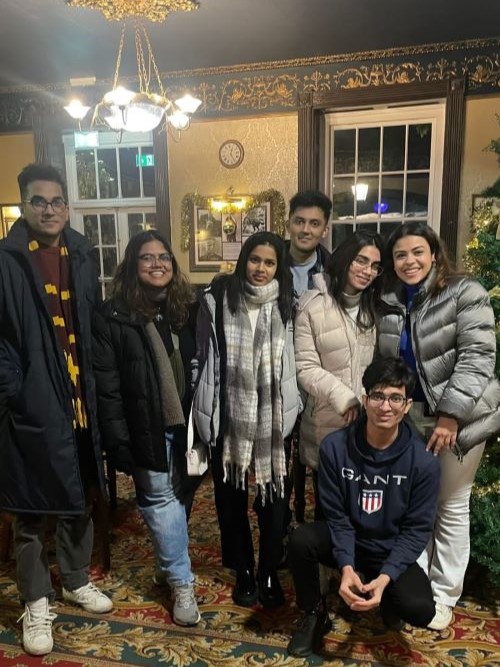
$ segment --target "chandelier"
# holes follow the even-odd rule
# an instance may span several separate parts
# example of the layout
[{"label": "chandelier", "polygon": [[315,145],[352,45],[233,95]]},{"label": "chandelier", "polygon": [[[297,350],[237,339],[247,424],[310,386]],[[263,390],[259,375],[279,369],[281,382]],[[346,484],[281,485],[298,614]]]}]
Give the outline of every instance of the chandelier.
[{"label": "chandelier", "polygon": [[[178,140],[181,131],[189,128],[191,116],[200,106],[201,101],[188,94],[172,102],[166,95],[147,31],[142,22],[136,18],[134,22],[134,35],[139,91],[133,91],[119,85],[120,70],[128,23],[123,23],[118,50],[112,89],[105,94],[94,110],[91,125],[105,124],[115,131],[140,132],[148,132],[154,129],[163,121],[171,131],[173,138]],[[104,6],[112,18],[140,12],[149,18],[152,11],[159,12],[161,7],[167,13],[175,8],[188,10],[187,5],[198,5],[187,0],[159,0],[155,1],[136,0],[65,0],[69,4],[101,9],[108,19]],[[81,122],[85,117],[90,108],[78,100],[72,100],[65,108],[69,115]]]},{"label": "chandelier", "polygon": [[139,17],[148,19],[155,22],[163,22],[166,18],[168,14],[174,11],[191,11],[199,7],[199,3],[194,0],[65,0],[69,6],[96,9],[102,12],[104,16],[107,20],[122,20],[128,17]]}]

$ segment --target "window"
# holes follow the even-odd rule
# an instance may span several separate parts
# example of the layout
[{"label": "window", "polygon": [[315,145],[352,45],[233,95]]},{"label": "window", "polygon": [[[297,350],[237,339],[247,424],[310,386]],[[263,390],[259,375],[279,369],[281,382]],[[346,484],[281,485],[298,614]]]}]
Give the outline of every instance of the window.
[{"label": "window", "polygon": [[349,235],[359,229],[373,230],[385,235],[391,233],[395,226],[409,220],[421,220],[427,222],[439,233],[443,160],[445,105],[444,101],[411,106],[377,107],[368,110],[332,112],[326,115],[325,190],[332,198],[333,206],[332,247],[336,246]]},{"label": "window", "polygon": [[99,148],[75,148],[74,135],[68,135],[64,137],[71,225],[87,237],[98,250],[100,266],[100,280],[104,297],[129,240],[133,235],[148,229],[156,229],[156,210],[154,165],[152,137],[145,133],[138,134],[126,133],[118,143],[118,134],[105,132],[99,134]]}]

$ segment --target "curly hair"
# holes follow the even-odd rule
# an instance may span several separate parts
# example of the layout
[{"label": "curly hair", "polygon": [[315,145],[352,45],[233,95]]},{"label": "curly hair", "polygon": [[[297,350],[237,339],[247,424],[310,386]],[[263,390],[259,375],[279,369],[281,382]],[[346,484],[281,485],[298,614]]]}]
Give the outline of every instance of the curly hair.
[{"label": "curly hair", "polygon": [[265,231],[253,234],[245,241],[238,258],[234,274],[230,276],[223,276],[215,281],[221,280],[221,285],[226,288],[229,309],[234,314],[239,309],[241,297],[244,293],[244,286],[246,279],[247,262],[252,251],[259,245],[272,246],[276,252],[277,266],[275,277],[279,285],[278,305],[283,323],[285,324],[293,317],[293,282],[289,264],[287,248],[283,239],[274,233]]},{"label": "curly hair", "polygon": [[27,192],[29,184],[35,181],[47,181],[56,183],[60,186],[64,196],[66,198],[67,194],[65,181],[60,171],[52,165],[43,163],[32,163],[25,166],[19,174],[17,178],[21,197],[24,200],[27,195]]},{"label": "curly hair", "polygon": [[[381,265],[383,265],[385,251],[383,240],[379,234],[368,231],[357,231],[342,242],[334,251],[325,272],[330,278],[329,292],[344,312],[346,308],[346,300],[344,294],[349,270],[353,261],[361,249],[367,246],[374,246],[380,251]],[[380,275],[361,293],[360,306],[357,318],[357,325],[364,330],[368,330],[374,327],[377,315],[383,308],[381,297],[382,285]]]},{"label": "curly hair", "polygon": [[387,258],[386,262],[387,274],[386,279],[391,282],[395,282],[397,279],[394,268],[393,251],[394,246],[398,240],[407,236],[417,236],[421,237],[428,243],[431,252],[434,256],[435,264],[435,277],[432,285],[430,289],[430,294],[434,295],[440,292],[447,285],[447,278],[455,273],[450,264],[443,241],[439,237],[425,222],[418,221],[404,223],[396,228],[389,237],[387,244]]},{"label": "curly hair", "polygon": [[142,232],[132,237],[127,246],[123,260],[117,268],[111,286],[111,296],[121,301],[129,308],[132,313],[137,313],[148,319],[152,319],[157,311],[148,296],[146,290],[139,280],[137,270],[138,258],[144,244],[153,241],[159,241],[172,257],[173,276],[166,289],[165,312],[173,329],[179,331],[189,318],[189,307],[195,300],[195,295],[190,283],[181,271],[168,241],[158,232],[154,230]]}]

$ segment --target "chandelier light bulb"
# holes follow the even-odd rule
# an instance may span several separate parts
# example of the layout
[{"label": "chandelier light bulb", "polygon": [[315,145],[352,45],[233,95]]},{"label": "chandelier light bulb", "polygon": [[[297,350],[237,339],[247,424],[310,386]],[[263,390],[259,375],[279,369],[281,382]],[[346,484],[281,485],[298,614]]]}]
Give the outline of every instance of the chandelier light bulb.
[{"label": "chandelier light bulb", "polygon": [[118,86],[104,95],[103,101],[106,103],[110,103],[115,105],[124,107],[130,103],[134,97],[136,93],[125,88],[121,86]]},{"label": "chandelier light bulb", "polygon": [[83,105],[81,101],[77,99],[72,99],[64,108],[69,115],[74,119],[80,121],[84,119],[91,107]]},{"label": "chandelier light bulb", "polygon": [[185,114],[192,114],[196,112],[202,102],[198,99],[194,97],[190,94],[185,94],[184,96],[174,101],[179,110]]},{"label": "chandelier light bulb", "polygon": [[180,130],[184,130],[188,128],[190,123],[189,116],[181,111],[174,111],[168,118],[169,123],[176,129],[180,131]]}]

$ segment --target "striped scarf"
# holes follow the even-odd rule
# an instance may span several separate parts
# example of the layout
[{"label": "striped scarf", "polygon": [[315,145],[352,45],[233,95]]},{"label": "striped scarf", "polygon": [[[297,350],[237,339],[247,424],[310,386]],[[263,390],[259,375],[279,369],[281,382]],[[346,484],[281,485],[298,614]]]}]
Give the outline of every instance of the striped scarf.
[{"label": "striped scarf", "polygon": [[84,429],[88,428],[88,422],[78,359],[77,344],[73,310],[74,304],[74,295],[70,287],[70,264],[68,252],[61,236],[60,245],[56,247],[42,245],[32,238],[28,246],[31,257],[42,278],[46,295],[46,302],[56,334],[64,354],[72,391],[72,402],[74,414],[73,427]]},{"label": "striped scarf", "polygon": [[[236,313],[232,314],[229,309],[226,294],[223,302],[223,325],[227,351],[226,366],[226,404],[225,427],[223,438],[223,462],[226,479],[238,487],[244,488],[246,474],[253,460],[255,472],[255,480],[264,502],[268,491],[271,499],[274,491],[283,498],[286,468],[282,429],[283,424],[281,388],[282,361],[285,339],[285,327],[282,321],[278,305],[279,284],[274,280],[267,285],[255,287],[246,282],[244,296]],[[255,330],[253,334],[246,301],[261,305]]]}]

